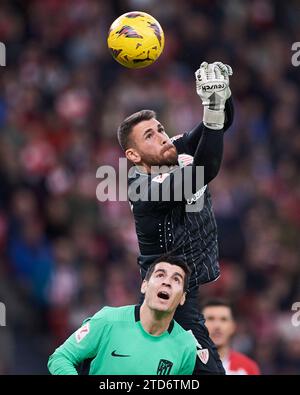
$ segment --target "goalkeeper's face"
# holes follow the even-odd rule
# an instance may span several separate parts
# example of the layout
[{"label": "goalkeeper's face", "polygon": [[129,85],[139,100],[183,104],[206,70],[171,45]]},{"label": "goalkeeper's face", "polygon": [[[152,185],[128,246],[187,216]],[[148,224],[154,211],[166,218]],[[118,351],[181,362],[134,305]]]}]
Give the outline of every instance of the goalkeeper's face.
[{"label": "goalkeeper's face", "polygon": [[142,121],[133,127],[129,137],[130,147],[126,151],[126,155],[128,159],[137,165],[144,166],[149,173],[151,166],[172,166],[178,164],[178,156],[177,151],[174,145],[170,140],[163,127],[157,119],[153,118],[149,120]]}]

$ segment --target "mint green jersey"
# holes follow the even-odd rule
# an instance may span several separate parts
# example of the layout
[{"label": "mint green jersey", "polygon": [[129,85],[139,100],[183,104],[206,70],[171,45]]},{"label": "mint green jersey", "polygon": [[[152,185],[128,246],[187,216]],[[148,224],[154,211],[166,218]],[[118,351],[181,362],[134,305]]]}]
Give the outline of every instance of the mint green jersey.
[{"label": "mint green jersey", "polygon": [[85,359],[92,359],[89,374],[94,375],[187,375],[193,374],[196,358],[196,344],[193,335],[185,330],[173,320],[167,331],[159,336],[154,336],[145,331],[141,324],[139,315],[140,306],[131,306],[119,307],[105,307],[89,319],[85,320],[82,326],[73,334],[50,356],[48,364],[49,371],[53,374],[77,374],[77,368]]}]

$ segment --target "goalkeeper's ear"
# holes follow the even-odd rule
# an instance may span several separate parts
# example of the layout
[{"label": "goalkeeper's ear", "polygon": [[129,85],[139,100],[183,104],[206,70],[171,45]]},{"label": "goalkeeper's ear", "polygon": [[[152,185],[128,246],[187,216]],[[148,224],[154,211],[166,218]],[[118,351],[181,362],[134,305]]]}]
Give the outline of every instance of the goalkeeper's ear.
[{"label": "goalkeeper's ear", "polygon": [[130,161],[135,164],[137,164],[141,162],[141,157],[139,153],[133,148],[130,148],[125,151],[126,158]]}]

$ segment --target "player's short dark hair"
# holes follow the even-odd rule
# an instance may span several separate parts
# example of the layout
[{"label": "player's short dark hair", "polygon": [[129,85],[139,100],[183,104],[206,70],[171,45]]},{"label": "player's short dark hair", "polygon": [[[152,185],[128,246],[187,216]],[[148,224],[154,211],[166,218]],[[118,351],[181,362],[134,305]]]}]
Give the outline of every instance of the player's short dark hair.
[{"label": "player's short dark hair", "polygon": [[164,254],[155,260],[149,267],[145,276],[145,280],[148,281],[153,273],[156,265],[159,263],[164,262],[169,263],[169,264],[178,266],[183,269],[184,273],[185,273],[184,284],[184,291],[187,291],[191,272],[190,269],[184,260],[183,261],[180,257],[169,255],[171,254]]},{"label": "player's short dark hair", "polygon": [[118,129],[117,134],[118,140],[121,147],[125,152],[129,147],[130,135],[134,126],[143,121],[153,119],[151,118],[156,118],[156,114],[154,111],[150,110],[141,110],[141,111],[134,113],[126,118],[121,124]]},{"label": "player's short dark hair", "polygon": [[234,319],[236,315],[233,306],[228,300],[220,298],[216,298],[212,299],[208,299],[201,303],[201,310],[203,314],[204,309],[210,307],[228,307],[231,312],[231,314],[233,318]]}]

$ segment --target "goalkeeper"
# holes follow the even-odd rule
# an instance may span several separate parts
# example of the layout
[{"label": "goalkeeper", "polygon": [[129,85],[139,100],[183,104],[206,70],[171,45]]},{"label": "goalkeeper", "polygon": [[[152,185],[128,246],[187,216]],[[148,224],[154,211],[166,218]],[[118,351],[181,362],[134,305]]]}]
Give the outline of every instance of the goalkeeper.
[{"label": "goalkeeper", "polygon": [[187,332],[173,320],[174,312],[178,305],[184,304],[189,277],[189,269],[185,262],[170,256],[163,256],[151,265],[141,286],[141,292],[146,295],[142,306],[127,306],[116,308],[105,307],[88,320],[61,346],[50,356],[48,364],[51,374],[77,375],[82,363],[88,359],[90,360],[90,367],[89,374],[94,375],[133,375],[144,374],[171,375],[180,374],[185,375],[193,373],[196,361],[196,353],[195,340],[191,333]]},{"label": "goalkeeper", "polygon": [[[198,305],[198,291],[199,285],[216,280],[220,273],[218,259],[217,229],[208,185],[217,175],[221,164],[223,149],[223,135],[233,122],[233,107],[229,85],[229,77],[232,73],[231,67],[220,62],[209,64],[204,61],[196,72],[196,89],[204,107],[202,122],[192,130],[172,139],[168,137],[163,126],[156,118],[156,114],[150,110],[143,110],[130,116],[123,121],[118,130],[118,140],[128,159],[135,165],[131,170],[129,177],[129,202],[134,216],[140,251],[138,260],[143,280],[148,267],[159,255],[168,252],[180,257],[187,263],[191,271],[191,276],[186,304],[178,308],[175,315],[177,321],[187,330],[191,329],[198,342],[199,374],[225,374],[224,370],[215,346],[211,341]],[[198,173],[199,166],[205,167],[203,180]],[[168,165],[169,167],[163,171],[153,167]],[[190,196],[184,190],[187,183],[190,190]],[[182,199],[178,199],[181,193]]]}]

